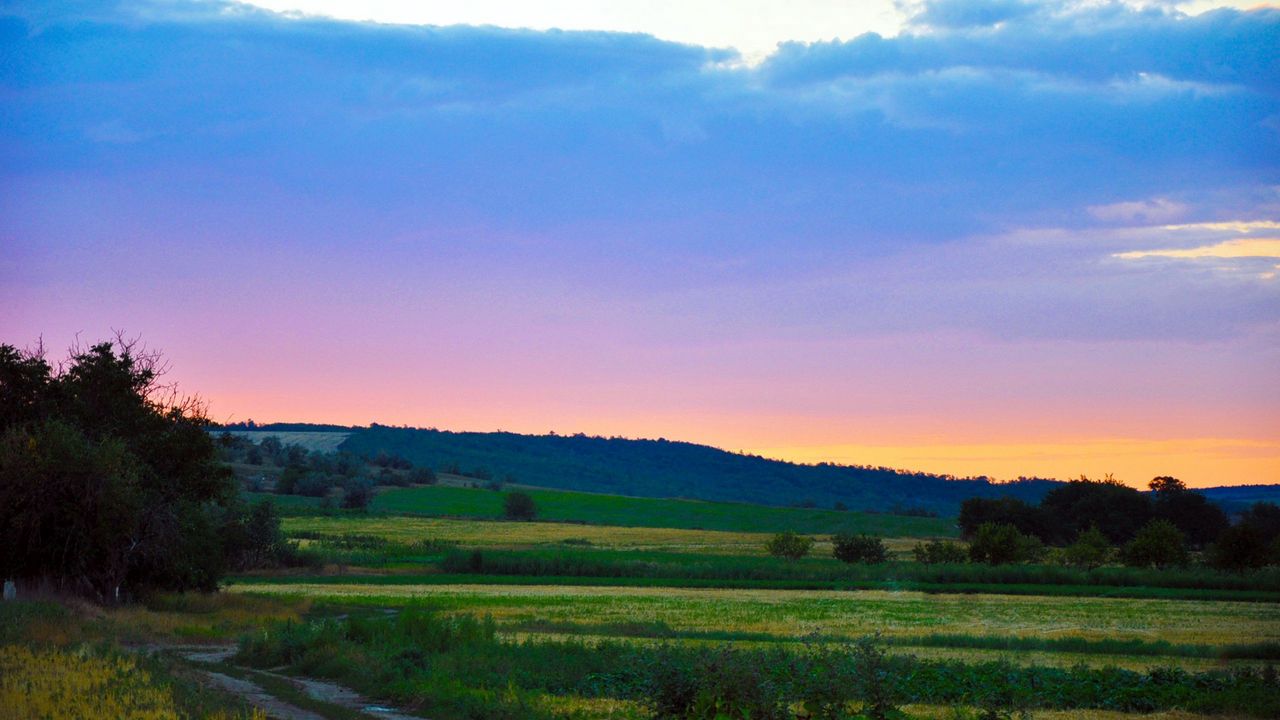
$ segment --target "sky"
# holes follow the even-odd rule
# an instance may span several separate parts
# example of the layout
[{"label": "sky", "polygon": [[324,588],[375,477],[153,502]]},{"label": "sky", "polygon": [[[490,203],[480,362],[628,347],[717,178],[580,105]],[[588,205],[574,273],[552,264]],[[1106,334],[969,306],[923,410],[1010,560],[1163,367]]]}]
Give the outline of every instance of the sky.
[{"label": "sky", "polygon": [[675,438],[804,462],[831,461],[993,477],[1105,475],[1139,486],[1155,475],[1175,475],[1193,486],[1280,482],[1280,8],[1255,4],[977,1],[973,2],[584,2],[353,3],[336,0],[0,2],[0,343],[60,349],[121,331],[165,352],[180,388],[203,396],[215,421],[300,421]]}]

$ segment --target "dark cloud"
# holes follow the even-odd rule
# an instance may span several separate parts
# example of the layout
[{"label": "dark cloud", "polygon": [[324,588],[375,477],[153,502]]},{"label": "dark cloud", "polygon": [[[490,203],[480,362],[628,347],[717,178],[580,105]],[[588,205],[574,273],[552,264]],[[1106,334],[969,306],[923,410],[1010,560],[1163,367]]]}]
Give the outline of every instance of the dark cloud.
[{"label": "dark cloud", "polygon": [[[952,243],[969,236],[1031,226],[1086,227],[1104,222],[1086,208],[1166,196],[1186,207],[1190,218],[1214,217],[1221,197],[1244,197],[1280,182],[1279,11],[1220,11],[1194,17],[1108,5],[1086,9],[990,2],[928,4],[916,21],[931,31],[782,48],[758,68],[740,67],[733,52],[668,43],[644,35],[394,26],[287,17],[220,3],[85,6],[5,5],[0,22],[0,190],[6,195],[0,231],[57,244],[79,216],[94,243],[152,222],[189,234],[221,227],[226,242],[272,243],[284,248],[384,243],[447,224],[508,237],[556,238],[546,246],[567,259],[569,276],[637,297],[671,288],[775,278],[805,282],[818,268]],[[1200,333],[1233,297],[1255,315],[1274,306],[1257,288],[1204,298],[1199,312],[1173,313],[1156,327],[1106,312],[1109,303],[1124,302],[1123,282],[1108,280],[1095,301],[1053,283],[999,290],[1000,277],[979,289],[939,272],[908,308],[937,296],[939,308],[966,308],[960,315],[925,308],[898,323],[992,323],[1013,336],[1022,331],[1123,335],[1144,328]],[[1088,243],[1046,260],[1071,273],[1093,272]],[[597,272],[603,255],[622,253],[635,262],[614,274]],[[839,316],[839,293],[827,296],[813,317]],[[111,200],[89,211],[82,196],[105,189]],[[900,291],[879,287],[870,307]]]}]

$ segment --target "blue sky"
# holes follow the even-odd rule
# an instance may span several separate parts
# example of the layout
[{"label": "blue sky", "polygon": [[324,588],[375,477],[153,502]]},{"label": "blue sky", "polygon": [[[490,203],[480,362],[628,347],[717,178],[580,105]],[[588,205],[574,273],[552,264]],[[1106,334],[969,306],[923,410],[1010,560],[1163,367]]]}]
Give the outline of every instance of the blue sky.
[{"label": "blue sky", "polygon": [[[1280,10],[1114,4],[994,2],[891,4],[848,19],[815,2],[776,38],[709,2],[644,34],[639,20],[586,17],[604,30],[556,29],[517,14],[508,27],[410,24],[387,6],[379,24],[215,2],[0,3],[0,328],[10,343],[135,330],[167,350],[218,411],[229,416],[678,436],[794,457],[983,469],[983,460],[900,450],[1073,443],[1095,449],[1059,460],[987,459],[991,474],[1107,472],[1130,461],[1096,459],[1098,442],[1148,443],[1139,476],[1175,443],[1242,442],[1252,449],[1223,461],[1222,480],[1280,481],[1280,240]],[[1196,450],[1182,461],[1207,481],[1221,458]],[[490,22],[512,9],[478,2]]]}]

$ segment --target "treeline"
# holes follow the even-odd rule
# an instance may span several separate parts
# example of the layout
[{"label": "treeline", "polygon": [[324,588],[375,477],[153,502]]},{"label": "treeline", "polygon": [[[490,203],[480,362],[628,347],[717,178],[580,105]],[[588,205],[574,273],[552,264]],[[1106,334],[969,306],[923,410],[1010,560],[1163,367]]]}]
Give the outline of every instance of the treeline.
[{"label": "treeline", "polygon": [[970,540],[970,555],[976,547],[992,548],[1002,562],[1034,561],[1044,557],[1046,545],[1064,548],[1058,556],[1067,563],[1093,567],[1117,560],[1129,565],[1163,567],[1189,564],[1193,551],[1202,551],[1206,562],[1221,569],[1242,570],[1280,563],[1280,505],[1261,501],[1243,511],[1236,523],[1218,506],[1173,477],[1163,476],[1151,480],[1147,494],[1111,479],[1093,480],[1083,477],[1052,489],[1036,506],[1015,498],[972,498],[962,503],[958,523],[963,537]]},{"label": "treeline", "polygon": [[[525,484],[551,488],[646,497],[686,498],[783,506],[793,505],[881,512],[910,508],[913,513],[955,514],[964,498],[1013,496],[1034,503],[1058,482],[1031,478],[1000,484],[985,478],[966,478],[898,470],[884,467],[792,463],[685,442],[576,435],[527,435],[505,432],[479,433],[393,427],[374,424],[367,428],[343,428],[351,433],[340,449],[362,455],[388,452],[439,470],[443,468],[487,468],[494,477],[516,476]],[[255,429],[276,429],[275,425]]]},{"label": "treeline", "polygon": [[119,336],[113,341],[76,349],[56,368],[45,359],[42,348],[28,352],[0,344],[0,577],[110,601],[156,589],[214,589],[225,572],[288,562],[291,552],[272,506],[243,504],[233,475],[218,459],[202,406],[161,382],[164,366],[159,355]]}]

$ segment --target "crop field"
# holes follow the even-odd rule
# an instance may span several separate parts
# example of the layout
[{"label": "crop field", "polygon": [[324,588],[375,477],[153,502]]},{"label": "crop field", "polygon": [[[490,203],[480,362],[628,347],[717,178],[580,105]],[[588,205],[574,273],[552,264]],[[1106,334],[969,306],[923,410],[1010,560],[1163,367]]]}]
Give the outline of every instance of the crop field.
[{"label": "crop field", "polygon": [[[283,527],[290,535],[322,535],[336,537],[349,534],[377,537],[392,543],[412,544],[426,540],[463,545],[470,547],[523,548],[542,546],[559,546],[596,547],[601,549],[765,556],[765,545],[771,535],[763,532],[741,532],[636,526],[624,527],[545,522],[513,522],[394,516],[360,518],[324,516],[295,516],[284,518]],[[919,538],[891,538],[885,541],[893,553],[906,557]],[[829,538],[820,538],[812,553],[823,558],[831,555]]]},{"label": "crop field", "polygon": [[[743,532],[777,532],[787,530],[818,534],[845,532],[863,532],[888,537],[954,537],[957,532],[953,519],[878,514],[810,508],[794,508],[689,500],[644,498],[531,488],[526,488],[537,504],[539,519],[621,527],[677,528]],[[498,519],[503,516],[503,493],[490,490],[437,485],[388,489],[377,496],[372,505],[374,511],[389,513]]]}]

